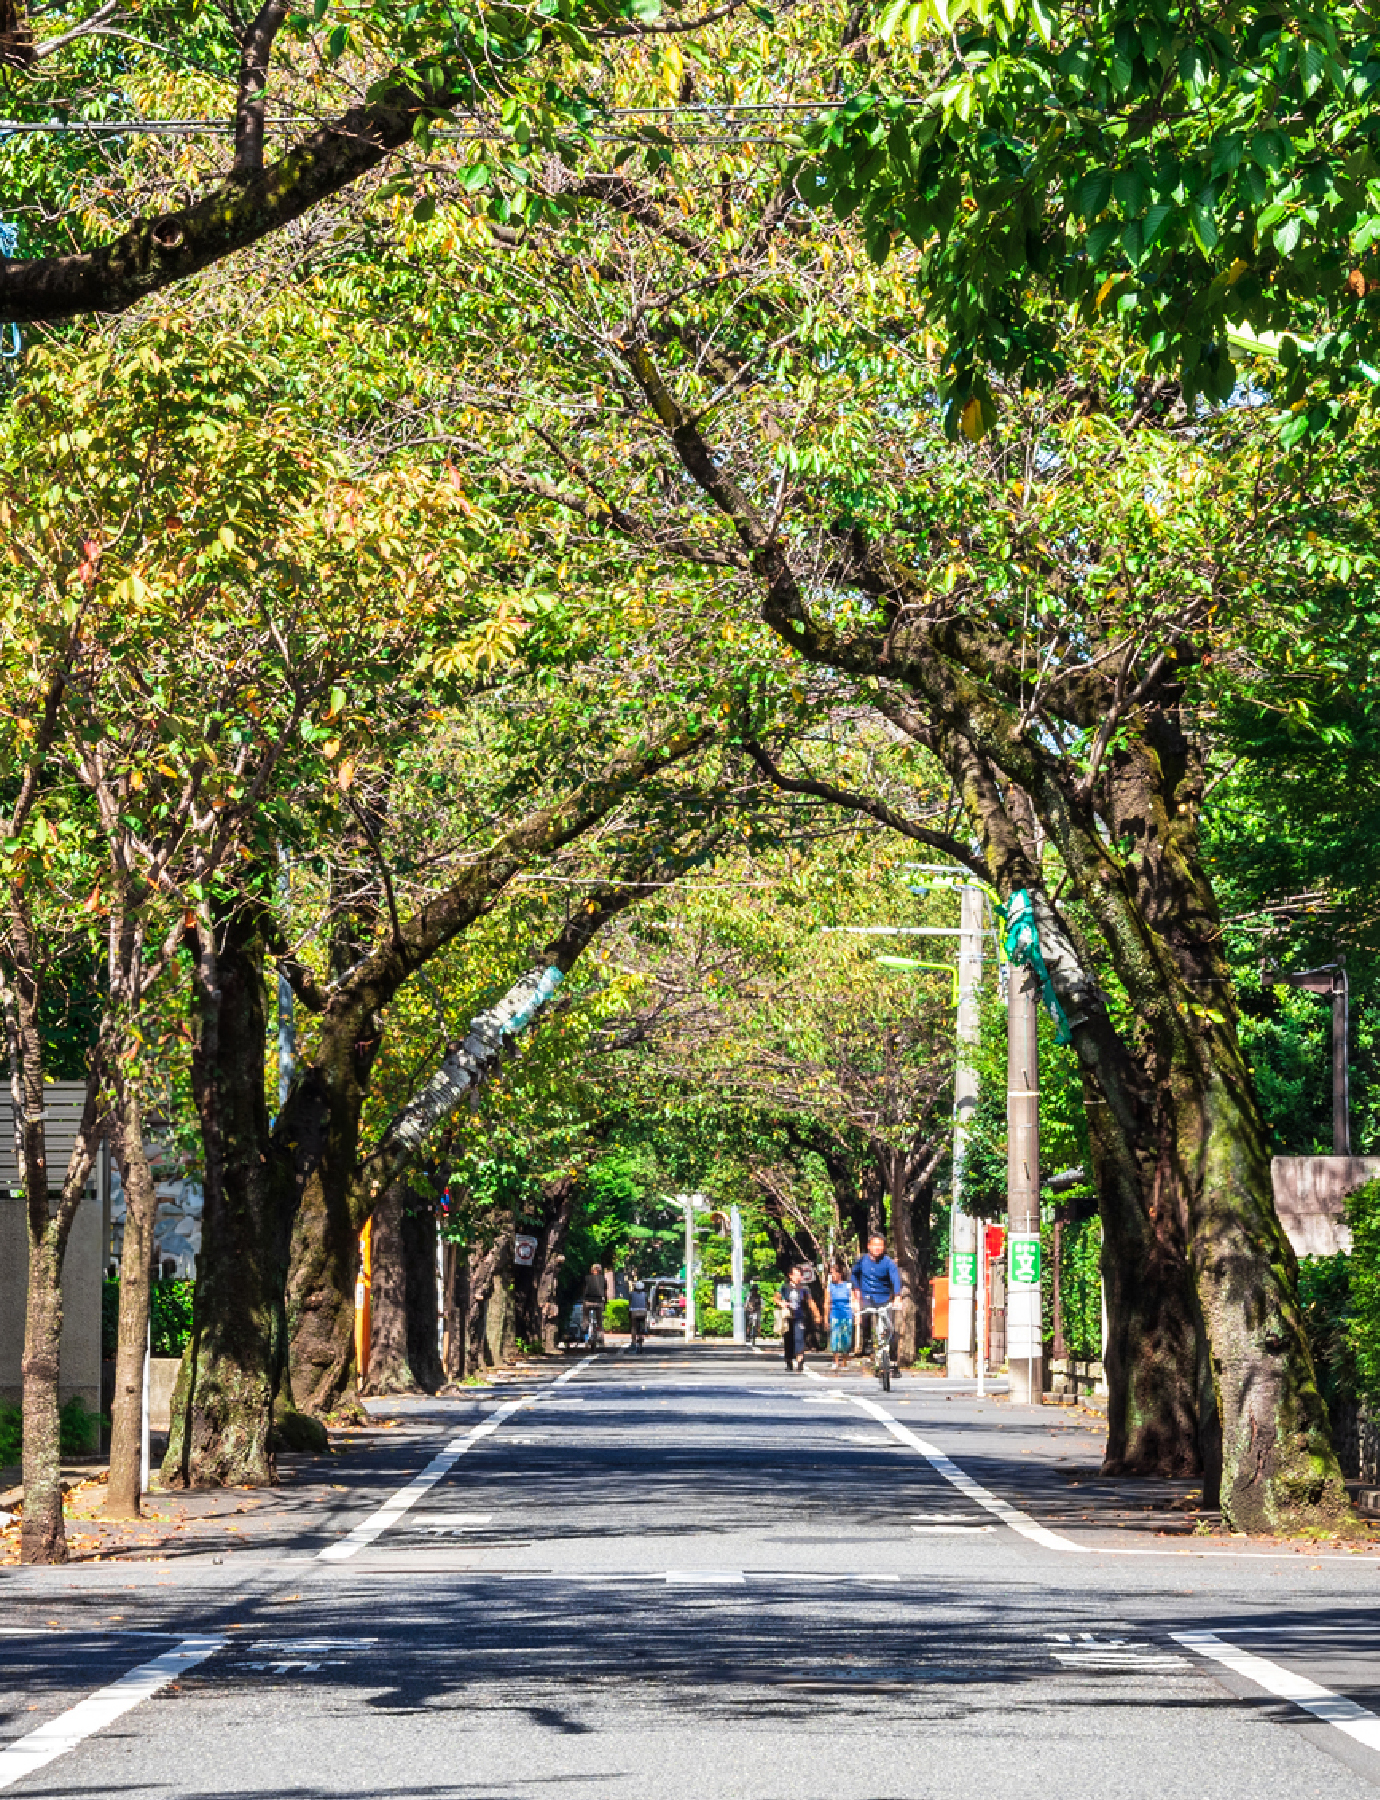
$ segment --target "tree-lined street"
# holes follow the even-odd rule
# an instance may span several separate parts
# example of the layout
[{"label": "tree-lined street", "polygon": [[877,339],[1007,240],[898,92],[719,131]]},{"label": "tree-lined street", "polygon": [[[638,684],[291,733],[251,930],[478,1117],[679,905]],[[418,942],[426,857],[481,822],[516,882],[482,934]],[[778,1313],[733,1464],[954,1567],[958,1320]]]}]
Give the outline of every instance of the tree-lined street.
[{"label": "tree-lined street", "polygon": [[[1194,1536],[1191,1484],[1096,1483],[1103,1433],[1086,1412],[1011,1407],[925,1376],[901,1381],[887,1398],[863,1377],[787,1376],[775,1355],[654,1339],[643,1357],[609,1352],[472,1397],[390,1404],[396,1423],[370,1451],[340,1457],[331,1507],[255,1527],[234,1552],[169,1551],[152,1560],[10,1574],[7,1580],[3,1781],[17,1795],[449,1796],[682,1790],[774,1800],[820,1789],[857,1799],[988,1794],[1004,1785],[1073,1796],[1365,1795],[1380,1783],[1380,1627],[1374,1605],[1375,1560],[1363,1552]],[[23,1761],[85,1701],[179,1648],[200,1660],[104,1728],[27,1773]],[[1279,1692],[1315,1684],[1311,1713]]]}]

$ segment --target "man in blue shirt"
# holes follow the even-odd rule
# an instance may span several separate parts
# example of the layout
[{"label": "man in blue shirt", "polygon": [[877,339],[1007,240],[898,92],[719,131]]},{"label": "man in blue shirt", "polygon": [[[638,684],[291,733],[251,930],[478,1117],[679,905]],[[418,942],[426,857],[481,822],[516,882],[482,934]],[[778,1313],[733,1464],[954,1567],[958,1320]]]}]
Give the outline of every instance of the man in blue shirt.
[{"label": "man in blue shirt", "polygon": [[[889,1308],[902,1292],[902,1277],[898,1265],[887,1253],[885,1240],[879,1233],[869,1237],[867,1253],[857,1260],[851,1270],[852,1285],[859,1298],[859,1310]],[[870,1319],[864,1314],[860,1322],[864,1335]]]}]

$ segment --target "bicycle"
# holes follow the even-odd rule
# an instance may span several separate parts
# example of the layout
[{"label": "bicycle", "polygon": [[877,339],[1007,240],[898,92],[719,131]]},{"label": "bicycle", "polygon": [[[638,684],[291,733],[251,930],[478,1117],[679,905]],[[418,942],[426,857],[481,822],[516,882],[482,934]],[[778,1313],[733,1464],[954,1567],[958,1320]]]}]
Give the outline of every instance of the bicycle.
[{"label": "bicycle", "polygon": [[884,1393],[890,1391],[893,1362],[891,1353],[892,1325],[890,1305],[879,1307],[862,1307],[858,1315],[860,1320],[871,1313],[875,1321],[872,1350],[872,1366]]},{"label": "bicycle", "polygon": [[646,1341],[647,1335],[647,1315],[645,1311],[630,1313],[630,1327],[631,1343],[630,1348],[639,1354]]},{"label": "bicycle", "polygon": [[601,1318],[602,1310],[598,1305],[585,1304],[582,1316],[583,1333],[582,1338],[583,1347],[591,1351],[601,1350],[604,1344]]}]

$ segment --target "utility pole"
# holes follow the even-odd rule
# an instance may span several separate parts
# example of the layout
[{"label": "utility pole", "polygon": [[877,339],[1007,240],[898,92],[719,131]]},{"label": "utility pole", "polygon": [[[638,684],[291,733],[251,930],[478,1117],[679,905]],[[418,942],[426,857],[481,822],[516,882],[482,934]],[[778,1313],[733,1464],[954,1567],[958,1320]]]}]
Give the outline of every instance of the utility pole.
[{"label": "utility pole", "polygon": [[1038,1033],[1039,981],[1031,967],[1013,966],[1009,972],[1007,1017],[1008,1241],[1007,1351],[1013,1403],[1040,1405],[1043,1386],[1043,1347],[1040,1271],[1040,1201]]},{"label": "utility pole", "polygon": [[734,1344],[746,1344],[746,1333],[744,1283],[744,1263],[742,1221],[739,1206],[735,1203],[730,1207],[733,1340]]},{"label": "utility pole", "polygon": [[977,1257],[975,1221],[961,1210],[960,1184],[965,1148],[977,1102],[978,1079],[972,1056],[979,1039],[979,992],[981,980],[985,897],[977,883],[964,883],[961,892],[961,927],[958,969],[957,1051],[955,1086],[953,1174],[950,1238],[949,1331],[945,1369],[949,1378],[972,1378],[974,1370]]}]

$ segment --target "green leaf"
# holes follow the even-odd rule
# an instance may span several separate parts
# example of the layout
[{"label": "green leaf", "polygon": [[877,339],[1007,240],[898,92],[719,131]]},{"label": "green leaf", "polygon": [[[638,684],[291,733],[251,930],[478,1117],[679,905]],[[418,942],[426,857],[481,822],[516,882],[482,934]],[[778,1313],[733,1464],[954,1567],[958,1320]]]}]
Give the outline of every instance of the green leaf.
[{"label": "green leaf", "polygon": [[1092,219],[1105,208],[1111,195],[1112,187],[1112,177],[1110,171],[1098,170],[1087,175],[1080,181],[1076,190],[1074,211],[1076,215],[1086,220]]}]

